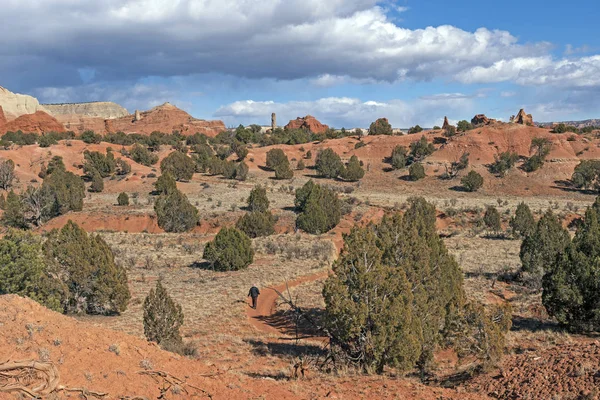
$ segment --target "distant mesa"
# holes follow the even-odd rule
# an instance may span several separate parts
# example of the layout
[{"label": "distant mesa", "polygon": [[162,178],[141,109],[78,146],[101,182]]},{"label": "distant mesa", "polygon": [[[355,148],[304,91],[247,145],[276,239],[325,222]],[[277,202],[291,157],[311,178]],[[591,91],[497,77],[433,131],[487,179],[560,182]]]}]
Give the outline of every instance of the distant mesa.
[{"label": "distant mesa", "polygon": [[442,128],[444,130],[448,129],[449,125],[450,126],[447,116],[444,117],[444,122]]},{"label": "distant mesa", "polygon": [[76,115],[88,117],[97,117],[105,119],[114,119],[123,117],[129,115],[129,112],[123,107],[113,102],[87,102],[85,103],[53,104],[43,104],[43,107],[51,114],[55,116],[64,115]]},{"label": "distant mesa", "polygon": [[308,115],[304,117],[299,117],[295,120],[291,120],[285,127],[285,129],[304,129],[316,134],[326,132],[329,128],[328,126],[321,123],[314,116]]},{"label": "distant mesa", "polygon": [[520,109],[520,110],[516,117],[515,116],[511,116],[510,121],[517,124],[526,125],[533,125],[533,118],[531,114],[526,114],[524,110],[525,109]]},{"label": "distant mesa", "polygon": [[489,125],[493,123],[497,122],[497,120],[488,118],[485,114],[477,114],[472,118],[471,123],[473,125],[479,126],[484,125]]}]

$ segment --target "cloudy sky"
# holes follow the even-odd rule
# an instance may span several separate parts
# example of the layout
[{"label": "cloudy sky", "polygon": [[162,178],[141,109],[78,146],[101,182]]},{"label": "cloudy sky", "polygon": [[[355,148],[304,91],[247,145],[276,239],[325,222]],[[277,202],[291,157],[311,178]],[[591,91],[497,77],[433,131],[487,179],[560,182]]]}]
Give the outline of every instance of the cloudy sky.
[{"label": "cloudy sky", "polygon": [[116,101],[133,112],[169,101],[199,118],[221,118],[229,126],[254,123],[269,124],[271,112],[277,112],[280,124],[301,115],[311,114],[333,127],[365,127],[375,118],[387,116],[394,127],[404,128],[417,124],[429,127],[440,123],[446,114],[451,120],[470,119],[476,112],[506,120],[523,106],[538,121],[600,118],[600,6],[597,0],[578,0],[572,3],[547,0],[505,0],[501,1],[441,0],[167,0],[3,0],[0,15],[0,85],[16,92],[32,94],[44,102]]}]

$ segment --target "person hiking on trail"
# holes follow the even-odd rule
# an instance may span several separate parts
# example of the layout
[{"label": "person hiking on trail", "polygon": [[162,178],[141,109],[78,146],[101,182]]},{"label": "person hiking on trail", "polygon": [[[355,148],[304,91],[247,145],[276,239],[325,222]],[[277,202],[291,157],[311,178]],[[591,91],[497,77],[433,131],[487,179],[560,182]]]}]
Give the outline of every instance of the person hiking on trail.
[{"label": "person hiking on trail", "polygon": [[248,295],[249,296],[252,298],[252,308],[255,309],[256,309],[257,303],[257,299],[260,294],[260,292],[255,283],[250,289]]}]

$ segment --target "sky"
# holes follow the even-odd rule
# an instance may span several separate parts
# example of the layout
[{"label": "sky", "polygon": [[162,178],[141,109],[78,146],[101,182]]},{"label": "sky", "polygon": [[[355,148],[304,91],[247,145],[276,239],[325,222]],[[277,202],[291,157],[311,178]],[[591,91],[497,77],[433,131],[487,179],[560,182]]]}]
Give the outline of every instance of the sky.
[{"label": "sky", "polygon": [[441,125],[445,115],[452,121],[471,118],[478,113],[506,121],[523,107],[537,122],[600,118],[600,3],[596,0],[575,0],[571,3],[554,0],[419,0],[378,1],[366,0],[3,0],[0,16],[0,85],[14,92],[34,95],[44,103],[115,101],[131,111],[148,109],[168,101],[202,119],[222,119],[227,125],[270,124],[270,114],[276,111],[279,124],[309,114],[336,128],[366,127],[378,117],[387,117],[395,128]]}]

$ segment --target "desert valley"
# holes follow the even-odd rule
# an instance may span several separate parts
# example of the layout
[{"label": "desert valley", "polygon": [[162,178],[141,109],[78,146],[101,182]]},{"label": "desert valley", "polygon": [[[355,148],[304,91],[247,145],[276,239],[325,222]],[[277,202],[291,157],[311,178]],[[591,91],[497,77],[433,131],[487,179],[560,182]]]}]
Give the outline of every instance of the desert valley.
[{"label": "desert valley", "polygon": [[[594,204],[599,183],[600,132],[596,126],[538,125],[523,109],[504,122],[477,115],[470,121],[399,131],[383,117],[360,130],[331,129],[309,115],[280,126],[267,113],[264,124],[227,128],[223,122],[197,119],[170,103],[132,113],[112,102],[41,105],[37,99],[0,88],[0,176],[3,232],[0,298],[0,393],[2,398],[172,399],[183,398],[246,399],[345,399],[368,398],[427,399],[597,399],[600,394],[600,345],[594,333],[597,322],[577,320],[568,296],[552,302],[559,290],[538,268],[552,271],[547,261],[598,231]],[[405,303],[381,303],[383,308],[365,318],[401,319],[385,334],[382,321],[366,322],[358,336],[343,321],[359,321],[362,308],[343,315],[345,290],[333,277],[345,277],[360,287],[354,296],[375,296],[376,288],[394,293],[406,284]],[[400,278],[390,276],[375,285],[377,268],[387,268],[385,251],[396,252],[395,266],[412,256]],[[251,308],[247,290],[255,284],[261,291],[256,309]],[[369,348],[383,345],[380,335],[400,335],[379,353]],[[585,299],[587,288],[579,290],[578,311],[595,301]],[[387,230],[397,229],[394,245],[384,245]],[[566,244],[551,254],[552,234]],[[440,307],[437,323],[422,312]],[[408,332],[409,321],[419,321],[419,335]],[[163,317],[176,332],[158,329]],[[436,259],[422,260],[423,254],[437,251]],[[78,271],[96,271],[77,279]],[[162,315],[170,306],[175,314]],[[598,279],[593,270],[587,280]],[[103,262],[109,270],[96,269]]]}]

